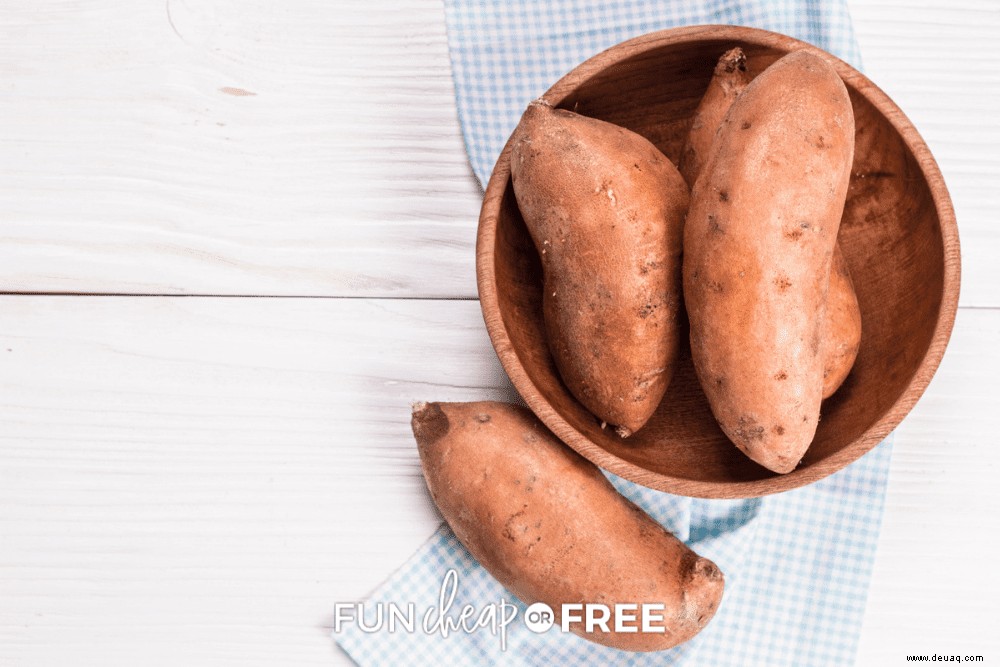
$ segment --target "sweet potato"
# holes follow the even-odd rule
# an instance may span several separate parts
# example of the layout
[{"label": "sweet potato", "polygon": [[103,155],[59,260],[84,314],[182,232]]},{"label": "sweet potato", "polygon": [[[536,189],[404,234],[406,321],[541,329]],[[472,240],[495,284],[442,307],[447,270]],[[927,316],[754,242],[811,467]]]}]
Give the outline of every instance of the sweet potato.
[{"label": "sweet potato", "polygon": [[824,324],[824,374],[822,395],[824,399],[834,394],[844,381],[852,368],[860,347],[862,329],[861,312],[848,267],[838,244],[833,255],[827,306],[827,312]]},{"label": "sweet potato", "polygon": [[777,473],[794,470],[816,433],[822,399],[824,366],[823,326],[825,322],[833,254],[846,197],[854,146],[853,110],[845,85],[829,63],[807,51],[798,51],[782,57],[754,79],[730,107],[710,151],[705,171],[696,181],[684,233],[684,296],[690,323],[690,340],[695,368],[716,419],[727,436],[753,460]]},{"label": "sweet potato", "polygon": [[698,176],[702,171],[713,141],[728,109],[750,81],[746,66],[746,57],[741,48],[737,47],[726,52],[720,57],[708,86],[695,112],[679,163],[679,171],[689,186],[693,187]]},{"label": "sweet potato", "polygon": [[[678,169],[691,188],[702,171],[713,141],[729,108],[750,81],[746,68],[746,58],[741,48],[737,47],[726,52],[720,57],[708,86],[695,112]],[[838,243],[835,248],[829,290],[827,312],[821,335],[824,346],[824,374],[823,399],[827,398],[839,388],[851,370],[859,348],[861,332],[861,315],[849,270]]]},{"label": "sweet potato", "polygon": [[544,274],[543,312],[549,346],[562,379],[576,398],[601,421],[615,426],[623,438],[642,427],[657,408],[673,374],[682,333],[678,317],[680,299],[680,260],[683,220],[688,204],[687,186],[673,164],[645,138],[620,126],[554,108],[540,100],[528,106],[512,139],[511,170],[516,201],[539,254]]},{"label": "sweet potato", "polygon": [[[561,443],[526,409],[504,403],[482,402],[478,403],[434,403],[414,405],[412,424],[430,494],[460,541],[497,580],[527,605],[542,601],[552,607],[559,623],[562,603],[595,603],[609,606],[608,631],[575,623],[569,629],[589,640],[629,651],[653,651],[672,647],[691,638],[709,622],[721,601],[725,578],[714,563],[697,555],[631,502],[620,496],[597,468]],[[616,604],[663,604],[663,632],[615,632]],[[625,624],[642,630],[634,620]]]}]

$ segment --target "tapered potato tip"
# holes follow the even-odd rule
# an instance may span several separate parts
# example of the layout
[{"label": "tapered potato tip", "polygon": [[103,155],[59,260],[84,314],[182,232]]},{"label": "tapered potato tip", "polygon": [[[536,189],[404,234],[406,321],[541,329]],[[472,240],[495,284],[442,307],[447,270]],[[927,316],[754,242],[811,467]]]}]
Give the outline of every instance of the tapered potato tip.
[{"label": "tapered potato tip", "polygon": [[757,463],[774,472],[782,474],[786,474],[793,471],[798,465],[803,455],[780,454],[773,451],[761,448],[751,448],[737,445],[742,449],[746,455]]},{"label": "tapered potato tip", "polygon": [[411,427],[419,448],[423,448],[432,445],[438,440],[447,434],[450,426],[448,418],[442,408],[440,403],[434,402],[418,402],[413,404],[412,409]]},{"label": "tapered potato tip", "polygon": [[695,562],[691,570],[694,578],[698,578],[710,581],[720,581],[724,580],[723,573],[713,561],[703,557],[699,557]]},{"label": "tapered potato tip", "polygon": [[545,100],[540,98],[529,103],[525,109],[522,115],[517,128],[522,134],[525,132],[525,127],[541,121],[544,118],[552,115],[555,110],[550,103]]},{"label": "tapered potato tip", "polygon": [[743,51],[739,46],[729,50],[722,55],[717,63],[714,71],[716,75],[721,75],[738,71],[746,71],[746,57]]}]

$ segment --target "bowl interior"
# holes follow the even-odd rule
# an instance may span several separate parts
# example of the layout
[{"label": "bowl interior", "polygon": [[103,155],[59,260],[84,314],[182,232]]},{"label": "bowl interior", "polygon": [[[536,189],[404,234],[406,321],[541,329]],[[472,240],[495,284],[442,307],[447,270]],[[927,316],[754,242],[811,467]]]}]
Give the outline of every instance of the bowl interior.
[{"label": "bowl interior", "polygon": [[[855,161],[839,240],[853,278],[862,314],[863,333],[858,358],[843,387],[823,404],[817,436],[797,470],[782,477],[754,463],[737,450],[718,427],[700,387],[687,348],[662,403],[648,425],[625,441],[605,429],[563,386],[546,343],[541,304],[542,275],[539,260],[515,202],[505,150],[494,173],[496,198],[487,197],[481,225],[495,225],[492,245],[479,251],[491,256],[479,281],[492,282],[498,316],[510,348],[497,346],[503,364],[526,400],[556,434],[595,463],[647,486],[690,495],[720,497],[759,495],[805,484],[839,469],[875,445],[906,413],[892,414],[924,363],[939,325],[945,293],[946,261],[939,204],[925,174],[929,155],[921,162],[912,149],[916,133],[901,132],[898,126],[909,124],[877,89],[852,69],[836,61],[851,95],[856,121]],[[585,115],[616,123],[645,136],[676,163],[693,113],[709,81],[717,58],[727,49],[742,45],[754,75],[800,42],[744,29],[734,41],[732,30],[718,36],[696,32],[686,39],[665,40],[582,65],[546,94],[550,102]],[[483,299],[488,326],[492,300]]]}]

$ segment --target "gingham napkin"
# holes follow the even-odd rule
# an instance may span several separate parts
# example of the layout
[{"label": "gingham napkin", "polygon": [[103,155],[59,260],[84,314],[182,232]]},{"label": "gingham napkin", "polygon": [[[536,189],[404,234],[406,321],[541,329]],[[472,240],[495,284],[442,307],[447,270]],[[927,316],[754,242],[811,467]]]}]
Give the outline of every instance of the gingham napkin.
[{"label": "gingham napkin", "polygon": [[536,98],[580,62],[621,41],[655,30],[697,24],[724,24],[743,25],[780,32],[814,44],[860,68],[860,53],[844,0],[445,0],[449,45],[459,113],[471,165],[484,187],[498,156],[528,102]]},{"label": "gingham napkin", "polygon": [[[703,632],[679,648],[651,654],[633,654],[598,646],[555,628],[537,635],[524,624],[524,606],[483,570],[444,524],[412,558],[360,606],[368,629],[377,626],[379,609],[384,614],[380,631],[366,631],[346,610],[333,637],[354,660],[364,666],[597,665],[682,665],[686,667],[802,667],[853,664],[879,532],[891,450],[887,441],[841,472],[808,487],[765,498],[730,501],[690,499],[649,490],[609,475],[617,488],[701,554],[714,560],[726,574],[726,592],[718,613]],[[551,2],[524,0],[445,0],[450,49],[460,117],[473,170],[483,184],[526,104],[579,62],[624,39],[667,27],[704,23],[742,24],[782,32],[815,44],[858,66],[860,59],[846,7],[838,0],[689,0],[562,0]],[[443,634],[433,611],[442,606],[442,593],[454,595],[447,615],[456,618],[466,604],[478,615],[514,604],[518,615],[503,631],[491,625]],[[390,632],[387,615],[392,604],[404,612],[411,604],[416,616],[412,633],[400,625]],[[431,613],[429,631],[422,626],[424,613]]]}]

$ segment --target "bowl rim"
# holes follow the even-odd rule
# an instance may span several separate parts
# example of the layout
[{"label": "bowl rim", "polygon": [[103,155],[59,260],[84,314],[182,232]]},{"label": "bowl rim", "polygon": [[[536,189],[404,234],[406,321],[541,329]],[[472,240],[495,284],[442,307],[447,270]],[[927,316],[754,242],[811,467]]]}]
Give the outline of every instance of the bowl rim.
[{"label": "bowl rim", "polygon": [[878,420],[844,448],[806,468],[753,481],[723,482],[685,479],[651,471],[608,452],[572,426],[548,402],[527,374],[514,348],[500,312],[495,278],[495,243],[500,204],[510,178],[509,159],[512,144],[508,138],[486,187],[479,220],[476,249],[477,283],[483,318],[496,354],[519,394],[539,419],[563,442],[598,466],[628,480],[653,489],[688,496],[708,498],[742,498],[768,495],[808,485],[844,468],[875,447],[905,418],[927,387],[939,365],[953,329],[958,303],[961,269],[958,229],[951,199],[935,159],[919,133],[900,108],[868,78],[846,62],[817,47],[784,34],[742,26],[720,25],[698,25],[654,31],[619,43],[586,60],[557,81],[541,98],[556,107],[580,84],[617,63],[624,56],[633,57],[658,48],[698,40],[745,43],[781,51],[808,50],[831,63],[849,89],[853,89],[883,114],[911,151],[927,181],[938,218],[943,250],[943,291],[930,344],[903,392]]}]

